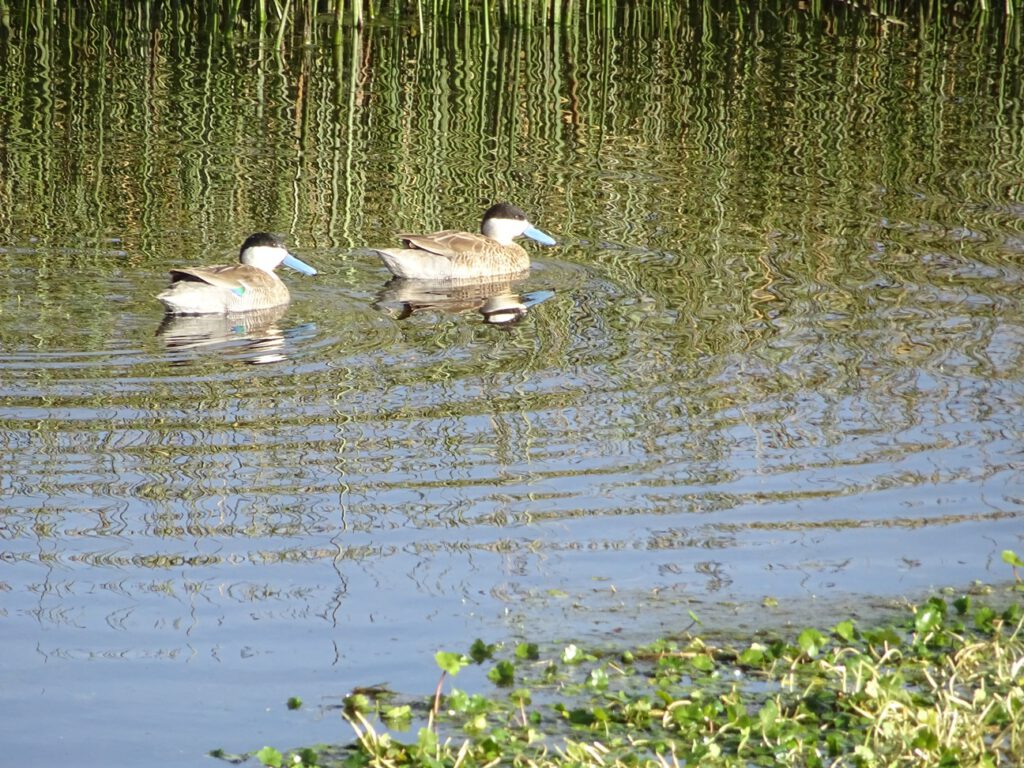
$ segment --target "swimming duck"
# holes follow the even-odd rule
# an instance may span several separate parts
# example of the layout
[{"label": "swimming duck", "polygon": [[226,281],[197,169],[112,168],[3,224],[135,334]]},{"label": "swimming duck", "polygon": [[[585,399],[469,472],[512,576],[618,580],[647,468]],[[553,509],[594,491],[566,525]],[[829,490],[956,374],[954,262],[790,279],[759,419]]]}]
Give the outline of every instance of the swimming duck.
[{"label": "swimming duck", "polygon": [[227,314],[275,307],[289,303],[289,291],[274,271],[281,263],[306,275],[316,275],[317,271],[290,253],[280,236],[263,232],[250,235],[241,246],[238,264],[193,268],[182,268],[171,270],[171,284],[157,298],[164,303],[169,314]]},{"label": "swimming duck", "polygon": [[494,205],[485,212],[481,224],[481,234],[450,230],[421,235],[400,233],[399,237],[405,247],[400,249],[374,249],[394,275],[404,278],[438,280],[472,280],[524,272],[530,267],[530,260],[528,252],[514,241],[518,236],[526,236],[546,245],[555,245],[555,239],[531,225],[522,209],[505,202]]}]

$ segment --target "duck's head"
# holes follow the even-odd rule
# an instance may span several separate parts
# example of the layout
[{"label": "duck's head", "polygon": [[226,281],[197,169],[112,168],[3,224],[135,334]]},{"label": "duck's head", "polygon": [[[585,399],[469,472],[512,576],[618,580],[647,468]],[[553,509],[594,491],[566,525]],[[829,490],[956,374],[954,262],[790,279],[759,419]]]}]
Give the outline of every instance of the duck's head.
[{"label": "duck's head", "polygon": [[263,270],[267,272],[272,272],[281,264],[309,276],[316,275],[318,271],[289,252],[281,237],[271,233],[261,232],[250,235],[241,246],[239,257],[240,262]]},{"label": "duck's head", "polygon": [[520,208],[505,202],[501,202],[492,206],[484,213],[481,228],[481,233],[503,245],[511,244],[516,237],[525,236],[535,240],[545,245],[555,245],[556,241],[550,236],[533,226],[528,220],[526,215]]}]

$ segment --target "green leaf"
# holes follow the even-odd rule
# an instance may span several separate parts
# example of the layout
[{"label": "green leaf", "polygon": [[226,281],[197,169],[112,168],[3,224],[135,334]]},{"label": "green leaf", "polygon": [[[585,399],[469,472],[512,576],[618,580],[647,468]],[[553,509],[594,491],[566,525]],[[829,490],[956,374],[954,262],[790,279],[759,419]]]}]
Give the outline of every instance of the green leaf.
[{"label": "green leaf", "polygon": [[433,729],[424,727],[419,730],[418,734],[417,743],[423,754],[435,754],[438,746],[438,738],[436,733]]},{"label": "green leaf", "polygon": [[457,675],[459,671],[469,663],[468,658],[462,654],[440,651],[435,654],[435,660],[439,668],[443,671],[453,676]]},{"label": "green leaf", "polygon": [[941,626],[942,614],[937,607],[929,603],[920,609],[915,616],[915,630],[920,634],[931,632]]},{"label": "green leaf", "polygon": [[1012,550],[1004,550],[1001,555],[1002,560],[1011,566],[1024,568],[1024,561]]},{"label": "green leaf", "polygon": [[755,667],[759,667],[763,663],[765,656],[765,650],[763,646],[755,643],[738,655],[738,660],[741,665]]},{"label": "green leaf", "polygon": [[518,705],[523,706],[529,705],[532,701],[531,691],[526,688],[517,688],[509,694],[509,698]]},{"label": "green leaf", "polygon": [[654,691],[654,695],[661,700],[666,707],[672,704],[674,700],[674,698],[669,692],[662,689],[658,689]]},{"label": "green leaf", "polygon": [[513,684],[514,680],[515,666],[509,660],[501,660],[487,674],[488,679],[496,685],[501,686],[509,686]]},{"label": "green leaf", "polygon": [[594,690],[601,691],[606,690],[609,684],[609,679],[606,671],[602,668],[596,668],[590,671],[587,681],[587,685]]},{"label": "green leaf", "polygon": [[938,735],[931,728],[923,728],[916,731],[912,743],[913,746],[920,749],[930,751],[935,750],[939,747],[940,743]]},{"label": "green leaf", "polygon": [[347,714],[351,715],[357,712],[361,713],[365,713],[369,711],[371,707],[371,701],[365,694],[355,693],[345,697],[344,702],[344,710]]},{"label": "green leaf", "polygon": [[993,623],[997,613],[989,606],[981,606],[974,612],[974,624],[980,631],[991,632],[993,628]]},{"label": "green leaf", "polygon": [[767,733],[771,733],[774,729],[773,727],[780,716],[780,712],[777,703],[773,700],[767,700],[761,707],[758,713],[758,718],[762,728]]},{"label": "green leaf", "polygon": [[832,757],[839,756],[846,748],[845,735],[834,731],[826,732],[825,738],[828,754]]},{"label": "green leaf", "polygon": [[470,696],[460,689],[453,689],[448,695],[445,700],[445,704],[448,709],[454,712],[463,713],[469,709],[470,703]]},{"label": "green leaf", "polygon": [[881,627],[868,629],[864,631],[864,638],[869,645],[876,646],[884,646],[899,647],[902,643],[902,638],[895,630],[890,627]]},{"label": "green leaf", "polygon": [[537,643],[521,642],[515,647],[515,656],[520,659],[525,660],[535,660],[539,659],[539,649]]},{"label": "green leaf", "polygon": [[563,713],[572,725],[588,726],[594,723],[596,719],[595,714],[589,710],[581,708],[577,708]]},{"label": "green leaf", "polygon": [[692,668],[705,673],[713,671],[715,665],[712,658],[704,654],[698,654],[690,659],[690,665]]},{"label": "green leaf", "polygon": [[577,663],[582,660],[582,655],[579,648],[574,644],[569,644],[563,649],[562,656],[562,661],[568,664]]},{"label": "green leaf", "polygon": [[844,620],[836,625],[833,629],[833,632],[839,637],[846,642],[853,642],[855,635],[855,627],[853,621],[849,620]]},{"label": "green leaf", "polygon": [[281,768],[283,760],[282,753],[272,747],[266,746],[255,753],[255,757],[261,764],[270,768]]},{"label": "green leaf", "polygon": [[494,653],[497,648],[497,644],[486,644],[478,637],[471,646],[469,656],[473,662],[479,664],[488,659],[492,658]]},{"label": "green leaf", "polygon": [[817,656],[825,642],[825,638],[818,630],[811,628],[807,628],[801,632],[798,638],[798,645],[802,652],[810,657]]},{"label": "green leaf", "polygon": [[875,754],[867,745],[857,745],[854,750],[854,756],[860,765],[873,766],[877,764],[877,759]]},{"label": "green leaf", "polygon": [[398,705],[385,709],[381,716],[383,720],[392,726],[397,727],[408,724],[411,720],[412,712],[410,705]]}]

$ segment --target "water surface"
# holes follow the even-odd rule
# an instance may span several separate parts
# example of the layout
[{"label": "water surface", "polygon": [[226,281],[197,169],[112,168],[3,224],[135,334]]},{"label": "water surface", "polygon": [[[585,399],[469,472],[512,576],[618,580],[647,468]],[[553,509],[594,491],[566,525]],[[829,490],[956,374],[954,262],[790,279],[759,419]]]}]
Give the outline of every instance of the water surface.
[{"label": "water surface", "polygon": [[[195,765],[207,750],[348,740],[347,726],[319,709],[357,685],[379,682],[425,694],[436,684],[434,650],[465,650],[472,638],[611,641],[685,628],[691,609],[711,627],[745,630],[795,617],[829,626],[851,607],[1009,576],[997,553],[1021,546],[1024,157],[1019,31],[993,18],[893,25],[849,11],[828,19],[792,10],[733,15],[681,17],[660,29],[493,31],[489,45],[476,27],[373,25],[340,43],[274,48],[244,37],[230,44],[198,34],[114,34],[95,23],[66,36],[16,27],[0,36],[0,613],[3,743],[12,762]],[[514,325],[491,324],[466,295],[429,306],[392,284],[371,250],[404,229],[475,228],[487,203],[509,198],[560,244],[536,248],[529,278],[490,293],[536,301]],[[171,266],[232,260],[246,233],[279,230],[320,276],[284,275],[294,299],[286,311],[241,321],[164,323],[156,296]],[[288,715],[283,702],[295,694],[312,706]]]}]

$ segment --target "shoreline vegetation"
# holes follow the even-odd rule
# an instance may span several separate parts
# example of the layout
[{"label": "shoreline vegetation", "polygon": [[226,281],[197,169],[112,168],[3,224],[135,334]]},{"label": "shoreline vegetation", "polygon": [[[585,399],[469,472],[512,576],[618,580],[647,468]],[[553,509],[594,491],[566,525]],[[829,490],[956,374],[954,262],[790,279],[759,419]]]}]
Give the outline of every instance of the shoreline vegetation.
[{"label": "shoreline vegetation", "polygon": [[[505,647],[476,640],[465,654],[440,651],[435,658],[442,675],[433,696],[404,701],[382,688],[353,690],[338,707],[356,735],[350,745],[309,747],[283,753],[270,746],[248,755],[230,755],[219,749],[210,754],[235,763],[252,759],[266,766],[478,768],[501,765],[553,768],[720,766],[1012,766],[1024,764],[1024,586],[1017,571],[1024,563],[1010,550],[1002,558],[1012,567],[1015,581],[1002,588],[976,586],[968,595],[943,592],[912,608],[895,622],[868,627],[846,618],[827,629],[807,628],[789,637],[773,630],[742,641],[714,641],[687,634],[626,650],[586,650],[571,644],[547,653],[528,641]],[[480,665],[493,687],[487,695],[459,690],[451,678],[467,665]],[[291,710],[302,705],[296,697],[287,703]]]},{"label": "shoreline vegetation", "polygon": [[528,28],[537,26],[592,31],[596,29],[614,30],[616,34],[658,36],[681,25],[713,26],[716,17],[726,15],[751,16],[768,10],[779,15],[800,14],[829,23],[841,16],[864,18],[882,24],[940,26],[953,19],[981,25],[996,21],[1008,26],[1018,17],[1022,0],[743,0],[645,0],[390,0],[228,0],[166,4],[155,0],[121,4],[100,0],[0,0],[0,40],[4,36],[44,37],[103,24],[110,32],[163,30],[178,35],[202,34],[234,41],[258,38],[283,49],[287,41],[304,46],[332,40],[339,44],[346,29],[378,24],[411,24],[423,32],[429,24],[450,22],[482,27],[486,35],[496,28]]}]

